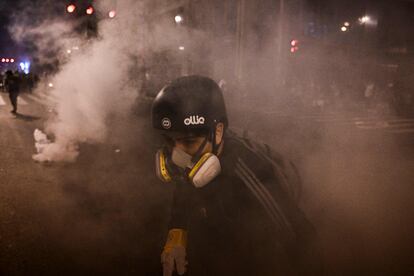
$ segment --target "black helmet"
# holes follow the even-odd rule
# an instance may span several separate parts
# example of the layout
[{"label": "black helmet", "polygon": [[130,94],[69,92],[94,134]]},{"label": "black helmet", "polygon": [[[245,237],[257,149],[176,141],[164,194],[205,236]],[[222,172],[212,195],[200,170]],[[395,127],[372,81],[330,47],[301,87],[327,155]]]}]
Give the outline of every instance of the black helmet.
[{"label": "black helmet", "polygon": [[152,106],[152,123],[154,128],[161,130],[175,132],[195,133],[201,131],[210,131],[215,128],[217,123],[222,122],[226,127],[228,123],[225,105],[221,89],[216,82],[209,78],[201,76],[194,75],[190,76],[181,77],[172,81],[169,85],[165,86],[158,94],[155,99]]}]

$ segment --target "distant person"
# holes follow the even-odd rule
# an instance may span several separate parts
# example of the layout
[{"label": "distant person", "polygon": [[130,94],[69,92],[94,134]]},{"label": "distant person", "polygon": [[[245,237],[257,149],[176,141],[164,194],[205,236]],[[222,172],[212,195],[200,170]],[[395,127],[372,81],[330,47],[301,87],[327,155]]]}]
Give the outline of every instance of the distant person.
[{"label": "distant person", "polygon": [[17,101],[20,90],[20,80],[18,75],[14,74],[13,73],[12,71],[8,70],[5,77],[4,83],[5,91],[9,93],[9,97],[13,108],[10,113],[16,114],[17,112]]},{"label": "distant person", "polygon": [[156,155],[157,174],[161,180],[175,187],[172,203],[168,237],[161,257],[163,265],[163,276],[170,276],[176,270],[179,275],[185,274],[188,266],[189,275],[205,276],[238,275],[295,275],[312,274],[315,263],[310,263],[308,257],[311,242],[314,236],[314,228],[297,205],[295,189],[300,182],[294,165],[271,150],[268,146],[256,143],[244,137],[240,137],[227,129],[228,123],[225,105],[221,89],[212,79],[200,76],[179,77],[160,91],[153,102],[152,111],[152,124],[165,139],[165,145]]},{"label": "distant person", "polygon": [[5,92],[4,83],[5,78],[5,74],[1,73],[0,74],[0,86],[1,86],[0,88],[2,92]]}]

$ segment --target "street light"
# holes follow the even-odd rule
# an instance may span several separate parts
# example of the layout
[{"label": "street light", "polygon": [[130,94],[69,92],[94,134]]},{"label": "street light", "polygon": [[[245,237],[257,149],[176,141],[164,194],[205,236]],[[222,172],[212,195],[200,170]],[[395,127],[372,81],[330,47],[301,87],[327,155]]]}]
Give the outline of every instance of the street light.
[{"label": "street light", "polygon": [[29,74],[30,70],[30,65],[31,65],[29,61],[24,61],[26,62],[20,62],[20,64],[19,64],[21,69],[25,74]]},{"label": "street light", "polygon": [[70,4],[66,7],[68,8],[66,9],[68,13],[72,13],[76,10],[76,6],[74,4]]},{"label": "street light", "polygon": [[359,17],[359,22],[362,24],[369,23],[371,20],[372,19],[368,16],[366,15],[364,16],[360,18]]},{"label": "street light", "polygon": [[349,29],[345,26],[342,26],[341,29],[342,32],[345,32]]},{"label": "street light", "polygon": [[109,18],[114,18],[116,15],[116,11],[115,10],[111,10],[111,12],[110,10],[108,14]]},{"label": "street light", "polygon": [[182,51],[186,50],[185,49],[185,47],[183,46],[179,46],[179,50]]},{"label": "street light", "polygon": [[350,25],[350,23],[348,22],[344,22],[344,26],[349,27]]},{"label": "street light", "polygon": [[182,23],[183,19],[183,17],[182,16],[178,14],[179,15],[174,16],[176,17],[174,18],[176,23],[178,24]]}]

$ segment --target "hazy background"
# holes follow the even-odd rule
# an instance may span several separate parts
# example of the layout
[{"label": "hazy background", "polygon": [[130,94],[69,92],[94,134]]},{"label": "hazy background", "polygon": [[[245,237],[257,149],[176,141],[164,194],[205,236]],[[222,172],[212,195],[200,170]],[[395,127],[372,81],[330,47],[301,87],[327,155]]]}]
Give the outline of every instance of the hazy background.
[{"label": "hazy background", "polygon": [[[27,227],[27,231],[41,234],[14,251],[26,264],[12,262],[5,271],[28,273],[30,268],[46,273],[53,273],[66,266],[68,274],[102,273],[152,275],[159,266],[158,256],[165,237],[171,189],[156,182],[153,172],[153,155],[158,144],[149,129],[149,104],[153,95],[166,83],[177,76],[196,73],[209,75],[217,81],[225,80],[224,91],[228,106],[231,126],[237,129],[247,129],[253,138],[267,142],[298,165],[304,182],[301,205],[319,231],[319,245],[328,275],[338,273],[349,274],[404,273],[412,270],[413,194],[414,164],[411,140],[351,128],[346,119],[362,116],[384,119],[399,115],[401,109],[390,104],[388,91],[393,87],[409,87],[412,71],[406,64],[413,58],[403,53],[412,51],[412,3],[408,1],[221,1],[191,1],[175,8],[167,1],[120,1],[95,1],[96,18],[75,20],[62,11],[67,3],[61,0],[55,7],[50,1],[18,1],[20,9],[12,11],[8,28],[13,39],[32,54],[39,67],[52,68],[41,81],[54,83],[54,89],[47,91],[58,100],[44,125],[38,125],[55,141],[37,160],[66,161],[43,167],[39,177],[58,183],[53,190],[42,191],[42,184],[29,200],[34,202],[41,229]],[[308,118],[321,115],[330,118],[343,119],[343,123],[316,122]],[[373,100],[366,97],[367,84],[375,83],[379,96]],[[366,14],[373,18],[372,25],[361,25],[357,19]],[[39,245],[37,258],[22,251]],[[105,14],[113,7],[118,13],[115,19],[105,18]],[[290,52],[292,40],[299,40],[299,49],[294,54]],[[183,24],[177,25],[173,19],[178,12],[184,16]],[[345,21],[351,23],[349,34],[339,30]],[[45,93],[43,84],[33,93]],[[44,260],[53,264],[46,267],[41,266]]]}]

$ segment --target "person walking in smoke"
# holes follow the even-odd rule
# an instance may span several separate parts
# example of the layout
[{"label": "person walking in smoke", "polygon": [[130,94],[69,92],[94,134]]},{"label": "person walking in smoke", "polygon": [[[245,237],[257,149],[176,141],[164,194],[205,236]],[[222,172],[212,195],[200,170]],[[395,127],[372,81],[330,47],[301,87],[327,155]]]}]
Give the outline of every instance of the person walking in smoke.
[{"label": "person walking in smoke", "polygon": [[167,239],[161,257],[164,276],[172,275],[175,271],[180,275],[301,275],[310,273],[312,265],[308,258],[315,232],[313,226],[298,207],[295,200],[295,185],[299,185],[300,180],[293,165],[271,150],[269,146],[256,143],[245,137],[240,137],[228,129],[228,121],[222,91],[214,81],[206,77],[198,76],[185,76],[173,81],[159,92],[152,105],[152,125],[165,139],[165,145],[156,153],[156,173],[161,180],[175,186]]},{"label": "person walking in smoke", "polygon": [[17,112],[17,101],[19,93],[20,87],[20,82],[19,78],[17,74],[15,76],[11,70],[7,70],[9,71],[6,71],[6,74],[4,82],[4,86],[6,90],[9,94],[10,101],[13,107],[13,108],[10,113],[16,114]]}]

